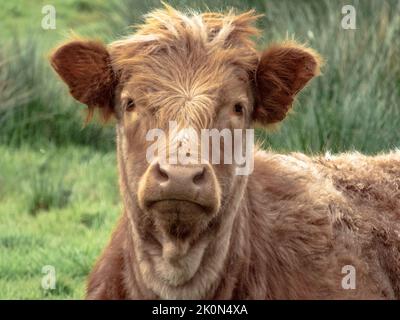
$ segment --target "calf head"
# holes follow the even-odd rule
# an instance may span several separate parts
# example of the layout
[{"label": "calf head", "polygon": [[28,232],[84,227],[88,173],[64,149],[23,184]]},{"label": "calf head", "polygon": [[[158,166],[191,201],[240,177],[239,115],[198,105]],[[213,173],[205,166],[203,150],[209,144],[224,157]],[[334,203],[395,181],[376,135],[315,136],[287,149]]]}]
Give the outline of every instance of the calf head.
[{"label": "calf head", "polygon": [[[265,125],[276,123],[284,119],[292,104],[296,95],[319,70],[320,58],[314,51],[292,41],[276,44],[259,53],[251,39],[258,31],[253,25],[257,17],[252,11],[238,15],[231,12],[226,14],[208,13],[187,15],[168,7],[150,13],[143,24],[134,35],[106,46],[96,41],[75,40],[59,47],[51,57],[52,66],[67,84],[73,97],[88,106],[90,111],[98,108],[106,118],[113,116],[117,121],[118,154],[121,186],[127,214],[131,222],[135,242],[147,247],[154,255],[137,254],[142,261],[157,259],[153,272],[169,285],[178,286],[190,281],[200,266],[208,243],[222,239],[230,230],[245,189],[247,175],[237,175],[237,163],[224,159],[227,150],[234,147],[226,139],[216,148],[208,144],[208,152],[201,152],[200,139],[193,145],[192,133],[200,136],[203,129],[213,129],[233,133],[235,129],[250,129],[255,122]],[[173,161],[173,155],[181,151],[192,160],[185,163]],[[155,137],[163,136],[153,129],[160,129],[166,139],[155,148]],[[155,151],[149,160],[149,150]]]}]

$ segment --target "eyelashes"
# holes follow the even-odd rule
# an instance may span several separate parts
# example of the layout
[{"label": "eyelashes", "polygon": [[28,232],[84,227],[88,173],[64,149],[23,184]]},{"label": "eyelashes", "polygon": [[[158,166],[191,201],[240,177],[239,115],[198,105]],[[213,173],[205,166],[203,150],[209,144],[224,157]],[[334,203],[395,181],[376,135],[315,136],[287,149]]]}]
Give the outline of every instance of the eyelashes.
[{"label": "eyelashes", "polygon": [[[133,98],[127,98],[123,103],[123,108],[125,112],[132,112],[136,110],[136,104]],[[244,107],[242,103],[241,102],[237,102],[239,103],[234,104],[233,110],[236,115],[241,116],[244,114]]]},{"label": "eyelashes", "polygon": [[125,103],[124,108],[125,111],[127,112],[131,112],[135,110],[136,109],[136,105],[134,100],[130,98],[128,98]]}]

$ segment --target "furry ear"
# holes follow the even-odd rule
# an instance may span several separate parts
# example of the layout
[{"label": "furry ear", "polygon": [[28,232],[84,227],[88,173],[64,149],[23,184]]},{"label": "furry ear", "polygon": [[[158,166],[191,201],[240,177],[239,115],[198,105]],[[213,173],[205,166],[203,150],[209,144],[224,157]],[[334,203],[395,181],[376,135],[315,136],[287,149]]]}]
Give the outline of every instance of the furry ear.
[{"label": "furry ear", "polygon": [[319,75],[322,60],[318,53],[311,49],[298,44],[292,41],[288,41],[281,44],[274,45],[266,49],[261,55],[255,78],[256,84],[256,103],[253,116],[254,120],[264,125],[275,123],[284,119],[292,104],[296,95],[307,83],[311,79],[315,76]]},{"label": "furry ear", "polygon": [[71,95],[77,100],[87,105],[89,109],[87,121],[92,117],[95,107],[99,108],[106,121],[114,112],[113,103],[115,89],[119,79],[112,69],[110,57],[106,48],[102,43],[94,41],[85,41],[75,40],[61,46],[55,50],[50,59],[52,67],[69,87]]}]

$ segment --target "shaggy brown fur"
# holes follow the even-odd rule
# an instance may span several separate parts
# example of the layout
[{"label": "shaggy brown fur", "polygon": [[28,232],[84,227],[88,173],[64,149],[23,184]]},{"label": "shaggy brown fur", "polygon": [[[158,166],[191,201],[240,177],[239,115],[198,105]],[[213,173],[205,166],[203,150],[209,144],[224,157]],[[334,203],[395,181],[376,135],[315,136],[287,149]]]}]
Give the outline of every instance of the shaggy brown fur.
[{"label": "shaggy brown fur", "polygon": [[[166,128],[169,120],[175,120],[182,127],[229,129],[250,128],[254,122],[268,124],[280,121],[285,117],[296,95],[319,71],[321,60],[317,53],[294,42],[279,43],[258,54],[250,37],[258,32],[252,25],[256,18],[253,12],[236,15],[232,12],[225,14],[184,14],[168,6],[148,14],[145,24],[132,36],[105,47],[90,41],[76,41],[60,47],[52,57],[52,65],[69,87],[73,96],[91,108],[98,107],[109,110],[117,119],[118,156],[120,187],[125,209],[111,240],[90,275],[87,291],[87,299],[306,299],[375,298],[392,299],[400,297],[400,152],[368,158],[359,154],[345,154],[337,156],[310,157],[300,154],[281,155],[262,151],[256,151],[254,172],[249,176],[236,176],[233,164],[203,166],[201,193],[196,195],[190,193],[191,186],[179,183],[168,189],[175,197],[154,200],[154,195],[162,196],[160,179],[169,179],[156,163],[148,164],[144,155],[150,143],[144,137],[151,128]],[[342,288],[343,269],[348,264],[356,269],[356,289]],[[181,167],[182,179],[194,168]],[[201,196],[207,195],[207,210],[201,205],[205,200]]]}]

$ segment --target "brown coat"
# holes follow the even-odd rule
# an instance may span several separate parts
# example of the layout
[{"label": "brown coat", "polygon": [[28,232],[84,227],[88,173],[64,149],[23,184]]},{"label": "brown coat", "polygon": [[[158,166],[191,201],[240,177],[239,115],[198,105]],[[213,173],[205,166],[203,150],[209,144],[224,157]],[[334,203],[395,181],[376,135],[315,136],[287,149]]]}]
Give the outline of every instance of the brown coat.
[{"label": "brown coat", "polygon": [[255,122],[265,126],[285,119],[297,94],[319,71],[322,60],[316,52],[293,41],[272,45],[259,54],[250,38],[258,32],[252,24],[257,18],[252,11],[237,15],[232,12],[226,14],[210,13],[186,15],[170,7],[149,13],[145,22],[134,35],[106,46],[93,41],[76,40],[59,47],[51,57],[52,66],[66,83],[75,99],[88,105],[90,112],[97,108],[107,117],[114,116],[117,121],[118,161],[124,212],[110,242],[90,275],[87,291],[87,299],[233,299],[400,298],[400,152],[368,157],[356,153],[321,157],[308,157],[301,154],[282,155],[257,150],[252,175],[235,175],[236,164],[205,164],[193,166],[164,166],[159,160],[149,163],[145,156],[149,146],[146,133],[155,128],[165,128],[172,119],[182,127],[226,129],[231,132],[235,129],[250,129]]},{"label": "brown coat", "polygon": [[[218,299],[326,299],[367,298],[400,299],[400,151],[374,157],[367,157],[357,153],[311,158],[301,154],[281,155],[259,151],[256,157],[255,170],[249,178],[245,192],[242,196],[232,231],[226,239],[229,245],[222,270],[208,292],[197,298]],[[110,243],[103,253],[89,279],[88,298],[113,299],[152,299],[161,297],[149,289],[134,266],[140,263],[135,255],[129,223],[125,212],[121,219]],[[341,271],[345,265],[354,265],[356,273],[356,289],[343,289],[342,281],[346,274]],[[163,296],[165,298],[187,298],[196,297],[194,292],[188,295]]]}]

